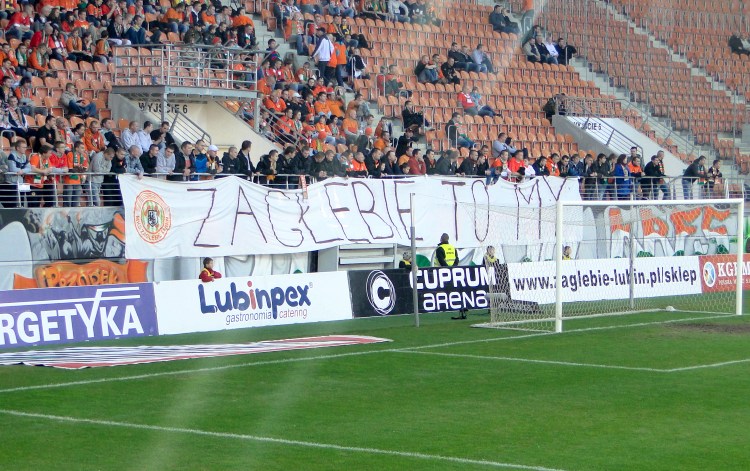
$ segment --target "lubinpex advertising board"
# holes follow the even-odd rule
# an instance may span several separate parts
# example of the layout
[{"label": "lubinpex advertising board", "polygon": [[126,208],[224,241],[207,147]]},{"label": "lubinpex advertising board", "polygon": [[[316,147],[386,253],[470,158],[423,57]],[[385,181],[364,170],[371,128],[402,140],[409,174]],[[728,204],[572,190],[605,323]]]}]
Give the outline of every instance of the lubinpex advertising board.
[{"label": "lubinpex advertising board", "polygon": [[93,286],[5,291],[0,292],[0,348],[23,347],[153,335],[159,335],[154,307],[153,285],[148,283],[104,286]]},{"label": "lubinpex advertising board", "polygon": [[158,312],[159,330],[161,334],[174,334],[213,331],[254,327],[352,319],[352,314],[347,275],[343,272],[224,278],[205,284],[198,280],[169,281],[155,284],[156,307]]}]

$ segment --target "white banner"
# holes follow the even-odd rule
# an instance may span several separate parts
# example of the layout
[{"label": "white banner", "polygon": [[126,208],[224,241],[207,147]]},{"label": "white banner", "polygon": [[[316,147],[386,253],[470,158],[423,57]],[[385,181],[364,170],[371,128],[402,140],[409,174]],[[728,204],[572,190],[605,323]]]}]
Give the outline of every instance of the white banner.
[{"label": "white banner", "polygon": [[174,334],[254,327],[352,319],[352,314],[347,275],[344,271],[306,274],[226,278],[207,283],[196,280],[173,281],[156,283],[154,289],[159,330],[159,334]]},{"label": "white banner", "polygon": [[554,236],[554,217],[541,217],[541,208],[553,209],[557,199],[581,200],[577,181],[557,178],[539,178],[517,185],[501,181],[488,187],[479,179],[456,179],[421,177],[390,180],[334,178],[309,186],[307,199],[301,190],[277,190],[232,177],[200,182],[178,183],[149,178],[137,179],[133,176],[123,176],[120,180],[125,209],[127,258],[140,259],[304,252],[353,243],[396,243],[408,245],[411,213],[410,194],[415,193],[415,222],[419,247],[436,246],[442,233],[448,233],[453,244],[460,248],[481,246],[490,233],[490,227],[502,227],[500,239],[493,228],[492,243],[544,240]]},{"label": "white banner", "polygon": [[[564,302],[628,299],[630,274],[629,260],[624,258],[614,259],[588,259],[563,261],[562,270],[562,298]],[[634,260],[634,295],[638,298],[698,294],[702,292],[699,257],[695,256],[685,257],[658,257],[638,258]],[[544,262],[508,263],[511,300],[532,301],[541,304],[555,303],[555,261]]]}]

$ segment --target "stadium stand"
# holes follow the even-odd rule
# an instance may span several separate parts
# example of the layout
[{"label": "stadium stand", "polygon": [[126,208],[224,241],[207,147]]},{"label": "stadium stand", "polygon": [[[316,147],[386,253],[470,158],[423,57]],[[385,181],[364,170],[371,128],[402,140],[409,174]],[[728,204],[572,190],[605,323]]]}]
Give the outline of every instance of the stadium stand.
[{"label": "stadium stand", "polygon": [[[703,78],[694,76],[687,65],[676,61],[595,0],[575,0],[579,8],[565,9],[565,2],[553,0],[535,14],[543,28],[538,61],[522,48],[529,34],[520,30],[534,12],[525,2],[511,1],[512,10],[524,16],[503,13],[498,26],[489,23],[495,7],[468,1],[359,2],[303,3],[252,1],[231,7],[208,2],[182,3],[112,0],[81,5],[55,0],[10,6],[0,24],[6,36],[0,52],[3,76],[12,78],[2,98],[17,94],[28,127],[13,121],[4,126],[2,148],[7,153],[16,139],[26,138],[35,150],[36,128],[44,125],[46,112],[63,119],[67,143],[73,144],[94,121],[112,117],[107,103],[114,87],[174,86],[214,92],[243,91],[259,100],[225,100],[221,105],[278,146],[280,163],[266,155],[258,164],[264,171],[320,176],[326,161],[316,162],[309,152],[335,157],[336,165],[325,174],[349,175],[359,151],[366,151],[367,174],[394,176],[379,169],[381,164],[391,167],[389,151],[392,146],[398,163],[393,173],[414,158],[411,147],[440,152],[458,151],[457,168],[464,158],[487,158],[482,165],[492,166],[494,158],[486,152],[501,133],[513,138],[513,145],[530,156],[530,166],[539,156],[587,154],[570,135],[558,134],[549,120],[554,113],[564,114],[565,99],[578,100],[591,115],[619,117],[655,138],[641,117],[585,79],[572,66],[557,58],[552,38],[565,38],[598,70],[605,71],[621,86],[631,90],[635,99],[650,104],[654,115],[671,117],[675,128],[692,130],[697,142],[715,145],[721,155],[735,158],[743,171],[750,167],[725,133],[736,130],[741,107]],[[108,128],[115,141],[131,123],[120,118]],[[251,14],[257,15],[273,36],[258,38]],[[285,43],[298,54],[281,54],[276,41]],[[675,154],[678,148],[666,138],[659,143]],[[381,161],[369,155],[372,148],[385,151]],[[185,156],[175,148],[176,157],[192,160],[202,149]],[[628,38],[625,42],[595,40],[604,36]],[[690,19],[690,2],[676,2]],[[649,10],[631,8],[645,22]],[[400,128],[413,130],[413,135],[394,135]],[[250,161],[246,175],[258,174]],[[259,181],[272,184],[266,172]],[[618,1],[621,8],[638,2]],[[476,176],[483,176],[486,169],[480,165]],[[148,143],[141,146],[145,156],[150,149]],[[452,125],[462,120],[459,133]],[[426,65],[431,74],[421,74]],[[394,127],[389,121],[404,121]]]}]

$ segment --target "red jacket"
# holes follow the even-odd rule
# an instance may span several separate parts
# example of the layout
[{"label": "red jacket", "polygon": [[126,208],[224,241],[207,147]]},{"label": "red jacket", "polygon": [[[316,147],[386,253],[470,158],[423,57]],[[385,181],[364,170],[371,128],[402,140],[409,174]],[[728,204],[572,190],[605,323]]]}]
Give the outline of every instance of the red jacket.
[{"label": "red jacket", "polygon": [[206,268],[204,268],[201,272],[199,277],[201,281],[205,283],[213,281],[222,277],[222,275],[217,271]]}]

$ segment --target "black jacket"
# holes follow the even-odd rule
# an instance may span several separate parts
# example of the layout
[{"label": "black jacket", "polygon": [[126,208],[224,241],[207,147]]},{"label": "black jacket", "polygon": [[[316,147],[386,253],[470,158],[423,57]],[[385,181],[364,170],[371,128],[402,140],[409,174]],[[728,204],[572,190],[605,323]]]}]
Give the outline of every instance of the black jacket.
[{"label": "black jacket", "polygon": [[451,160],[448,156],[445,155],[438,159],[435,166],[435,173],[439,175],[454,175],[457,169],[457,165],[455,160]]},{"label": "black jacket", "polygon": [[148,152],[144,152],[140,158],[141,165],[143,166],[144,172],[146,174],[150,174],[155,173],[156,169],[157,161],[157,157],[152,157]]}]

